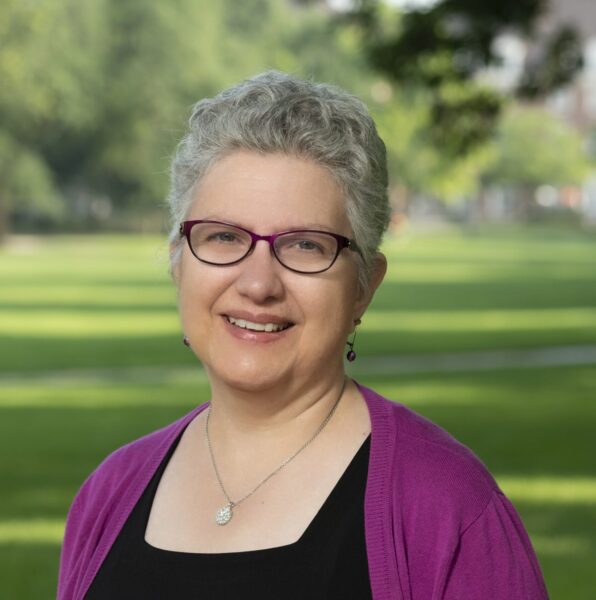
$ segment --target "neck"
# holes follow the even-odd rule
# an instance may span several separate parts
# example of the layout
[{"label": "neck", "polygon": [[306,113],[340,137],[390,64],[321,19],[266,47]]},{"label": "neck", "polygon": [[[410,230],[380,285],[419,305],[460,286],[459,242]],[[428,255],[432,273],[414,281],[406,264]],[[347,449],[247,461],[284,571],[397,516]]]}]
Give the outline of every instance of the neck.
[{"label": "neck", "polygon": [[309,431],[318,423],[322,422],[338,399],[346,380],[343,364],[323,379],[315,381],[284,381],[268,389],[240,388],[212,379],[212,393],[210,426],[217,435],[225,437],[250,436],[254,433],[264,437],[269,434],[278,439],[281,433],[287,434],[293,430],[300,432]]}]

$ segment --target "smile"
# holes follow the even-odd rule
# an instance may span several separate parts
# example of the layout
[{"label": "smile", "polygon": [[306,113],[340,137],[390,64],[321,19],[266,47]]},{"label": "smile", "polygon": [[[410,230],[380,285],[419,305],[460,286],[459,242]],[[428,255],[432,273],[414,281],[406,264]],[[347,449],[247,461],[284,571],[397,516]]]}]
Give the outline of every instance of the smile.
[{"label": "smile", "polygon": [[226,318],[229,323],[243,329],[254,331],[271,333],[269,332],[277,332],[282,331],[290,327],[292,324],[288,322],[286,323],[257,323],[241,319],[236,319],[226,315]]}]

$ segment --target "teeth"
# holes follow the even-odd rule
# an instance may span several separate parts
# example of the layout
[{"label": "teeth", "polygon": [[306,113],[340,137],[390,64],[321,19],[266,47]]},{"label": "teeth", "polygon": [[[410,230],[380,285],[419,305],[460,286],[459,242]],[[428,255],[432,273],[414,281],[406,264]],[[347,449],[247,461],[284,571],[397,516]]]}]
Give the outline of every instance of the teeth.
[{"label": "teeth", "polygon": [[290,325],[287,324],[280,324],[268,323],[264,324],[260,323],[255,323],[241,319],[237,319],[227,316],[228,321],[232,324],[242,328],[251,330],[255,331],[270,332],[276,332],[285,329]]}]

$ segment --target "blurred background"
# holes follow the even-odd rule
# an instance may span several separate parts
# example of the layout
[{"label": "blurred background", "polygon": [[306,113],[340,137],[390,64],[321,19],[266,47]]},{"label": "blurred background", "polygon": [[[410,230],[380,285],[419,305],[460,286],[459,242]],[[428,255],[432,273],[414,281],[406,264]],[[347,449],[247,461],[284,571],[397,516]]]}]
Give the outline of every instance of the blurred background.
[{"label": "blurred background", "polygon": [[0,598],[53,598],[65,515],[72,498],[88,473],[113,449],[176,418],[210,397],[205,374],[181,344],[174,289],[167,274],[166,208],[169,160],[195,101],[265,69],[274,68],[343,86],[368,103],[388,148],[393,218],[384,246],[390,265],[387,279],[364,320],[357,341],[358,359],[351,368],[353,376],[436,421],[476,452],[517,506],[535,545],[552,598],[584,600],[596,597],[596,138],[596,4],[591,0],[447,0],[410,2],[361,0],[168,0],[3,0],[0,6]]}]

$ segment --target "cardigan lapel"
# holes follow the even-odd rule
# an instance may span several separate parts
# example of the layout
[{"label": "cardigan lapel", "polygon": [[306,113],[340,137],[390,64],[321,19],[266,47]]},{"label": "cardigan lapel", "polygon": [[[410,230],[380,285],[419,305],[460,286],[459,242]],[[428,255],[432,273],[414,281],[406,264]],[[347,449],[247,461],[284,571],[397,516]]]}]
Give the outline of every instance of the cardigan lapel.
[{"label": "cardigan lapel", "polygon": [[394,466],[395,448],[397,441],[397,427],[395,419],[393,403],[356,382],[356,383],[368,406],[371,423],[371,444],[368,475],[365,499],[365,523],[366,543],[372,592],[374,600],[411,600],[406,574],[403,567],[399,569],[397,545],[401,543],[401,519],[392,513],[394,486]]}]

